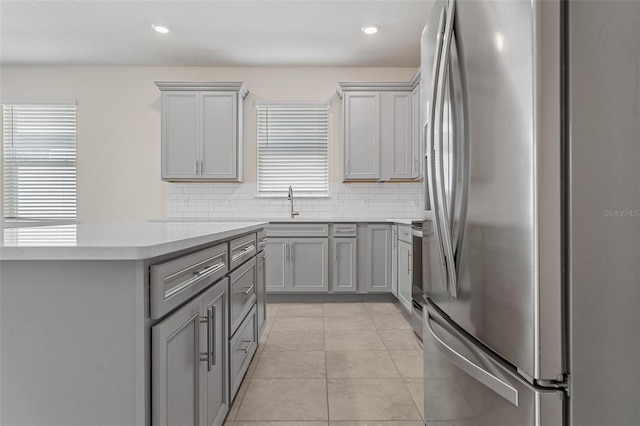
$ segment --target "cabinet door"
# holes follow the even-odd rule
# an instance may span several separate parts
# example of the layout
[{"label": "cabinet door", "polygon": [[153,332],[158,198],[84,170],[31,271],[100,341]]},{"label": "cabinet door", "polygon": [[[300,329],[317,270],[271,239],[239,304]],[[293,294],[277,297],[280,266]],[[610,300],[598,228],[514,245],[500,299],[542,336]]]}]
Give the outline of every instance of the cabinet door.
[{"label": "cabinet door", "polygon": [[269,237],[266,243],[265,250],[267,254],[265,261],[265,274],[266,278],[265,287],[267,292],[284,292],[289,290],[288,281],[289,277],[288,266],[289,251],[288,238],[277,238]]},{"label": "cabinet door", "polygon": [[357,240],[354,238],[335,238],[333,241],[333,247],[334,265],[332,277],[333,289],[334,292],[356,292],[357,288],[357,277],[356,273],[357,257]]},{"label": "cabinet door", "polygon": [[420,84],[412,92],[411,126],[412,134],[411,132],[412,155],[412,178],[418,178],[421,174],[421,144],[423,132],[422,123],[420,117],[421,112],[420,109]]},{"label": "cabinet door", "polygon": [[261,336],[266,326],[266,305],[265,282],[265,264],[266,250],[257,255],[256,274],[256,284],[257,306],[258,335]]},{"label": "cabinet door", "polygon": [[375,92],[367,93],[345,93],[343,105],[344,149],[344,180],[378,180],[380,176],[379,160],[380,150],[379,117],[379,93]]},{"label": "cabinet door", "polygon": [[412,130],[411,126],[412,118],[411,108],[412,100],[410,92],[382,92],[380,102],[380,110],[381,180],[400,179],[411,179],[413,170],[412,139]]},{"label": "cabinet door", "polygon": [[200,159],[198,150],[199,102],[198,93],[186,91],[162,92],[162,138],[162,179],[184,179],[197,177]]},{"label": "cabinet door", "polygon": [[203,303],[202,298],[198,298],[168,318],[152,328],[152,422],[154,426],[192,425],[196,426],[201,423],[199,408],[204,402],[203,382],[201,378],[201,363],[200,359],[202,331],[200,321],[203,316]]},{"label": "cabinet door", "polygon": [[367,230],[367,240],[368,252],[367,261],[368,269],[367,292],[374,293],[387,292],[391,291],[391,225],[368,225]]},{"label": "cabinet door", "polygon": [[392,229],[392,242],[391,265],[391,282],[392,294],[398,299],[398,226],[393,224]]},{"label": "cabinet door", "polygon": [[210,180],[237,180],[238,159],[237,161],[238,147],[237,127],[238,125],[237,110],[238,94],[233,92],[201,92],[201,99],[201,143],[200,152],[202,163],[200,177]]},{"label": "cabinet door", "polygon": [[328,292],[328,238],[289,238],[290,284],[290,290],[293,292]]},{"label": "cabinet door", "polygon": [[217,284],[203,296],[206,320],[205,337],[203,341],[204,347],[208,355],[206,360],[207,364],[203,369],[205,380],[205,392],[204,417],[206,426],[215,426],[222,425],[230,406],[229,389],[229,371],[227,321],[228,315],[227,311],[228,301],[228,277],[221,282]]},{"label": "cabinet door", "polygon": [[412,294],[411,280],[412,274],[411,270],[412,264],[411,254],[412,248],[411,244],[402,241],[398,241],[398,299],[402,306],[410,313],[412,309],[411,301],[412,297],[411,292]]}]

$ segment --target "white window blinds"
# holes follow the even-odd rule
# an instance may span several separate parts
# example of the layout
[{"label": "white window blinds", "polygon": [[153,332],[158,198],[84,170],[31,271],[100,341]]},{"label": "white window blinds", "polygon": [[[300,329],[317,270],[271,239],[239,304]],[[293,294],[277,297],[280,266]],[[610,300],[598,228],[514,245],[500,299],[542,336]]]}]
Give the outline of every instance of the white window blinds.
[{"label": "white window blinds", "polygon": [[3,109],[3,173],[4,217],[8,219],[73,219],[77,218],[76,207],[76,106],[72,104],[56,105],[16,104],[4,104]]},{"label": "white window blinds", "polygon": [[258,183],[257,196],[287,196],[289,186],[292,186],[296,196],[328,196],[328,104],[266,104],[257,106],[258,114]]}]

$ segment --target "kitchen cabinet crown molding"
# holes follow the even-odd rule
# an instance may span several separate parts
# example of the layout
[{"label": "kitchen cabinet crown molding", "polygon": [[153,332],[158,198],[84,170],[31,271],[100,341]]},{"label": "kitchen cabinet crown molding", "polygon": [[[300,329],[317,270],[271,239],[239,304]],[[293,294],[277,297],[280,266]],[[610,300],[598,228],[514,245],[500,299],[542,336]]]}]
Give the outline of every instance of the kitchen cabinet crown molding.
[{"label": "kitchen cabinet crown molding", "polygon": [[420,70],[419,68],[409,82],[338,82],[336,92],[342,100],[344,92],[361,92],[374,91],[378,92],[387,91],[412,91],[417,87],[420,81]]},{"label": "kitchen cabinet crown molding", "polygon": [[248,95],[249,91],[243,82],[211,82],[197,81],[193,82],[173,81],[155,81],[156,86],[162,91],[182,91],[186,90],[209,91],[232,91],[237,92],[241,95],[243,99]]}]

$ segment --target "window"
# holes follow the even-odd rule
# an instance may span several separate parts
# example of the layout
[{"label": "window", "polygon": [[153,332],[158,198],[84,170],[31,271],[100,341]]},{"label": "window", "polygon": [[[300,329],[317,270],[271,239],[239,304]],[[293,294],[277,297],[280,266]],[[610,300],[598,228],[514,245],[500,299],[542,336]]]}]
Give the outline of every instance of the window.
[{"label": "window", "polygon": [[328,104],[258,104],[258,163],[257,192],[258,196],[288,196],[288,186],[292,186],[296,196],[328,196]]},{"label": "window", "polygon": [[51,105],[21,104],[4,104],[3,109],[3,171],[4,219],[76,219],[76,108],[75,104]]}]

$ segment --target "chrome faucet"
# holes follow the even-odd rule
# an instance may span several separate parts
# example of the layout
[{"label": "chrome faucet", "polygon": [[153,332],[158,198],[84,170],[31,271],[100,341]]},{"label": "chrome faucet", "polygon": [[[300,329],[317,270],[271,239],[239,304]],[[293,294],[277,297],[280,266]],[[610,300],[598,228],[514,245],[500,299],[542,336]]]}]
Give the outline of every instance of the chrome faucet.
[{"label": "chrome faucet", "polygon": [[295,211],[294,210],[294,205],[293,201],[294,199],[292,186],[289,186],[288,191],[288,200],[290,200],[291,212],[290,210],[291,219],[300,214],[299,212]]}]

